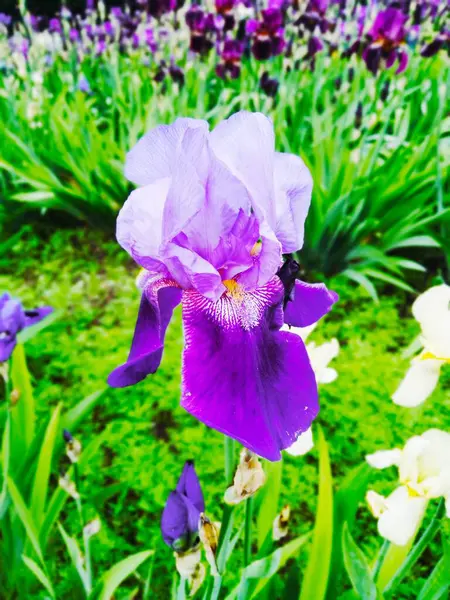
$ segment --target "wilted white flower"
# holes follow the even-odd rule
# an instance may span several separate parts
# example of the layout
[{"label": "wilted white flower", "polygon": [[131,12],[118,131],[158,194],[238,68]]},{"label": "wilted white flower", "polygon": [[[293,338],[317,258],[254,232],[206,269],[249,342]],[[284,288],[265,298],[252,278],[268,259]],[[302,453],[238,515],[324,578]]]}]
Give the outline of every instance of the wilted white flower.
[{"label": "wilted white flower", "polygon": [[[306,349],[318,384],[325,384],[330,383],[336,379],[339,373],[334,369],[327,366],[339,353],[340,348],[338,340],[333,337],[331,341],[318,345],[313,342],[306,343]],[[285,451],[294,456],[304,455],[314,447],[312,429],[310,428],[299,435],[293,445]],[[284,325],[282,329],[298,335],[305,341],[312,332],[317,327],[317,322],[307,327],[301,328]]]},{"label": "wilted white flower", "polygon": [[265,474],[261,464],[257,456],[247,449],[243,448],[240,455],[240,461],[235,474],[232,486],[227,489],[225,493],[225,502],[229,504],[237,504],[255,494],[258,489],[265,483]]},{"label": "wilted white flower", "polygon": [[370,490],[366,497],[372,512],[378,519],[378,530],[381,536],[399,546],[404,546],[413,538],[420,525],[429,500],[435,498],[444,497],[446,502],[446,514],[450,517],[450,434],[437,429],[432,429],[419,436],[414,436],[408,440],[403,450],[398,449],[379,451],[366,457],[367,462],[375,468],[382,469],[394,465],[398,467],[400,486],[386,498]]},{"label": "wilted white flower", "polygon": [[87,538],[90,538],[99,533],[99,532],[101,528],[101,524],[100,520],[97,518],[86,524],[83,530],[84,533]]},{"label": "wilted white flower", "polygon": [[202,512],[199,519],[199,536],[205,550],[205,554],[211,569],[211,573],[218,576],[218,572],[216,562],[216,555],[218,547],[219,532],[214,523]]},{"label": "wilted white flower", "polygon": [[285,505],[282,509],[280,513],[275,517],[273,524],[272,532],[272,536],[274,541],[278,541],[283,538],[287,536],[290,517],[290,509],[289,505]]},{"label": "wilted white flower", "polygon": [[420,405],[431,395],[437,385],[442,366],[450,363],[450,286],[443,284],[429,289],[417,298],[412,307],[413,315],[421,327],[421,339],[423,346],[423,351],[411,361],[411,365],[400,385],[392,397],[393,401],[400,406],[413,407]]}]

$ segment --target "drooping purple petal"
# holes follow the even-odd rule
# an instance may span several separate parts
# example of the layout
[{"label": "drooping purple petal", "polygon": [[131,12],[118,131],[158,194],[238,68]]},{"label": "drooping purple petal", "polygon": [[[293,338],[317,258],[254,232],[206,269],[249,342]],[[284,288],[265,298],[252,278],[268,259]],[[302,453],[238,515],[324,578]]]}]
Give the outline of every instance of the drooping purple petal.
[{"label": "drooping purple petal", "polygon": [[396,71],[396,74],[401,74],[406,68],[408,64],[408,55],[406,51],[402,51],[400,52],[399,53],[399,63],[398,67]]},{"label": "drooping purple petal", "polygon": [[155,372],[160,364],[162,356],[165,332],[171,318],[173,310],[179,303],[181,299],[181,290],[162,279],[160,277],[157,281],[148,283],[143,293],[131,348],[127,361],[112,372],[108,378],[109,385],[113,387],[124,387],[132,385],[144,379],[147,375]]},{"label": "drooping purple petal", "polygon": [[28,327],[37,324],[47,316],[53,312],[53,308],[49,306],[42,306],[44,307],[39,307],[35,309],[24,310],[25,320],[25,327]]},{"label": "drooping purple petal", "polygon": [[291,445],[300,433],[307,430],[318,411],[317,386],[303,342],[299,336],[279,331],[283,321],[282,304],[284,290],[279,278],[273,278],[267,285],[248,294],[237,288],[224,295],[215,303],[209,302],[194,292],[185,292],[183,298],[183,315],[186,341],[183,362],[182,406],[202,422],[234,438],[258,454],[270,460],[279,460],[281,450]]},{"label": "drooping purple petal", "polygon": [[210,136],[211,146],[214,152],[244,184],[250,193],[253,207],[257,216],[261,221],[266,220],[273,229],[275,225],[274,180],[274,157],[275,153],[273,125],[267,117],[260,113],[251,113],[243,111],[235,114],[215,127]]},{"label": "drooping purple petal", "polygon": [[283,253],[290,253],[298,250],[303,246],[304,226],[310,205],[313,182],[309,171],[300,157],[291,154],[277,153],[275,155],[274,171],[276,206],[276,224],[275,233],[282,246]]},{"label": "drooping purple petal", "polygon": [[175,157],[177,149],[186,130],[190,128],[201,128],[206,132],[209,127],[207,121],[187,118],[179,118],[171,125],[165,125],[157,126],[141,138],[127,155],[125,170],[125,176],[131,181],[139,185],[149,185],[158,179],[170,176],[175,163]]},{"label": "drooping purple petal", "polygon": [[186,461],[175,490],[187,497],[198,510],[200,512],[204,512],[205,508],[205,504],[203,494],[197,474],[195,470],[194,463],[191,461]]},{"label": "drooping purple petal", "polygon": [[331,310],[332,306],[338,299],[338,295],[334,292],[330,290],[322,283],[312,284],[297,280],[294,287],[291,298],[286,305],[284,315],[284,320],[286,324],[297,327],[306,327],[316,322]]}]

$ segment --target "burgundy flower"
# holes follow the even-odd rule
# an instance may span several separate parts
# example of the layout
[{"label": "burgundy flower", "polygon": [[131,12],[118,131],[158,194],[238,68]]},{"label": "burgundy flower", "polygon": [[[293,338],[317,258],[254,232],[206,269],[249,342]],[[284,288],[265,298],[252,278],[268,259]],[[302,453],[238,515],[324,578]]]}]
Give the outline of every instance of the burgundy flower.
[{"label": "burgundy flower", "polygon": [[406,68],[408,61],[408,55],[402,48],[405,42],[407,32],[405,25],[408,18],[403,12],[395,8],[388,8],[378,14],[371,28],[368,33],[368,43],[365,48],[362,55],[365,62],[368,68],[372,73],[376,74],[380,65],[383,60],[387,68],[391,67],[398,60],[397,74],[403,72]]},{"label": "burgundy flower", "polygon": [[262,11],[262,20],[258,21],[253,19],[248,20],[246,26],[246,33],[252,37],[252,52],[256,59],[261,60],[267,60],[272,56],[276,56],[282,53],[286,47],[286,43],[284,35],[283,22],[283,14],[280,9],[274,8],[269,8]]}]

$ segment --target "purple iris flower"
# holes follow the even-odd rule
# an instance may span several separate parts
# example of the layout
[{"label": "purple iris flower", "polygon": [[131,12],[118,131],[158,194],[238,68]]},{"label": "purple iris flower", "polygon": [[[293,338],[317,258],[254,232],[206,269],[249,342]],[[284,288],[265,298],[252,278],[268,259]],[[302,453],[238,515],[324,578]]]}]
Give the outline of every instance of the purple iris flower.
[{"label": "purple iris flower", "polygon": [[161,520],[161,529],[164,542],[173,549],[178,552],[184,552],[198,545],[199,541],[198,532],[198,527],[200,514],[205,510],[204,500],[201,486],[192,461],[187,461],[185,464],[175,490],[171,492],[164,508]]},{"label": "purple iris flower", "polygon": [[1,12],[0,13],[0,24],[2,25],[9,26],[11,23],[12,19],[13,18],[5,13]]},{"label": "purple iris flower", "polygon": [[318,410],[317,386],[303,342],[299,336],[280,330],[283,324],[306,326],[315,322],[330,310],[338,296],[321,284],[308,284],[295,280],[295,273],[280,271],[283,253],[294,253],[302,247],[305,221],[311,199],[312,181],[308,169],[298,156],[276,152],[272,122],[262,114],[242,111],[222,122],[210,133],[206,121],[180,118],[171,125],[157,127],[144,136],[128,154],[125,169],[126,177],[141,187],[132,192],[118,216],[117,240],[144,270],[140,280],[142,295],[132,346],[127,362],[111,373],[108,380],[113,388],[133,385],[156,371],[161,361],[165,332],[175,307],[182,302],[185,337],[182,374],[182,406],[199,420],[239,441],[249,449],[270,460],[280,460],[280,451],[291,445],[300,433],[308,429]]},{"label": "purple iris flower", "polygon": [[283,13],[278,8],[269,8],[262,11],[262,18],[261,22],[251,19],[246,22],[246,33],[252,37],[252,52],[257,60],[267,60],[272,56],[276,56],[282,53],[286,47],[283,25]]},{"label": "purple iris flower", "polygon": [[244,45],[242,41],[229,39],[224,42],[222,52],[220,53],[221,61],[216,67],[216,73],[220,78],[225,79],[228,75],[231,79],[235,79],[239,77],[241,68],[240,65],[241,60],[244,50]]},{"label": "purple iris flower", "polygon": [[426,57],[431,57],[435,55],[442,49],[447,49],[447,52],[450,48],[450,31],[445,30],[440,33],[428,44],[421,50],[421,56]]},{"label": "purple iris flower", "polygon": [[12,298],[7,292],[0,296],[0,363],[7,361],[11,355],[17,343],[17,336],[20,331],[39,322],[53,311],[52,307],[46,306],[29,310],[25,310],[20,301]]},{"label": "purple iris flower", "polygon": [[62,32],[62,28],[60,20],[56,18],[52,18],[49,22],[49,31],[53,33],[60,33]]},{"label": "purple iris flower", "polygon": [[404,45],[407,33],[405,28],[405,24],[408,18],[402,11],[395,8],[389,8],[378,13],[374,23],[368,33],[369,42],[362,54],[364,60],[368,68],[372,73],[376,74],[383,58],[388,69],[398,60],[397,74],[402,73],[406,68],[408,61],[408,54],[400,48]]}]

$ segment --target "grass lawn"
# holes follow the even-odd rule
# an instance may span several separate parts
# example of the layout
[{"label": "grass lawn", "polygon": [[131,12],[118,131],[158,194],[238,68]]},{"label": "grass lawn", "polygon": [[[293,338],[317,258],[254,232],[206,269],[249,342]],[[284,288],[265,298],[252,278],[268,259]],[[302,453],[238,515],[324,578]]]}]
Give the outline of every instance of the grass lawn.
[{"label": "grass lawn", "polygon": [[[178,407],[182,342],[181,315],[179,308],[169,329],[162,365],[157,373],[132,389],[108,390],[79,435],[84,445],[106,430],[101,449],[83,474],[83,492],[91,501],[92,517],[99,514],[103,527],[92,545],[97,566],[108,566],[131,552],[152,548],[157,551],[153,584],[156,598],[166,599],[174,570],[171,552],[160,539],[159,522],[162,507],[186,459],[194,458],[205,494],[208,515],[219,519],[224,488],[222,436],[204,426]],[[62,312],[56,324],[26,344],[28,363],[33,375],[38,408],[44,419],[50,407],[62,400],[67,408],[83,397],[105,386],[108,373],[125,359],[130,345],[140,296],[134,282],[137,271],[125,253],[119,249],[112,235],[108,239],[100,233],[82,230],[59,231],[48,238],[27,237],[15,244],[0,282],[0,287],[21,298],[26,306],[51,304]],[[319,421],[328,439],[336,482],[362,461],[366,453],[402,445],[408,437],[432,427],[450,430],[449,394],[450,369],[444,370],[440,387],[421,409],[411,410],[395,406],[390,399],[409,362],[400,355],[420,331],[410,315],[411,298],[401,291],[389,296],[388,289],[377,306],[365,293],[336,281],[330,285],[340,293],[341,301],[310,338],[318,342],[337,336],[342,350],[332,365],[340,373],[337,381],[321,388],[321,410]],[[292,535],[308,531],[314,518],[317,486],[317,458],[314,450],[304,457],[285,457],[281,500],[293,508]],[[59,554],[59,597],[78,598],[73,575],[64,567],[68,562],[56,532],[52,551]],[[356,539],[367,550],[367,539],[375,539],[376,523],[363,505],[358,512]],[[426,575],[433,556],[428,550],[411,578],[404,584],[401,598],[416,599],[422,573]],[[396,471],[373,472],[374,489],[388,493]],[[75,533],[75,509],[70,501],[65,512],[66,528]],[[58,476],[58,465],[54,465],[54,483]],[[234,559],[238,569],[239,551]]]}]

